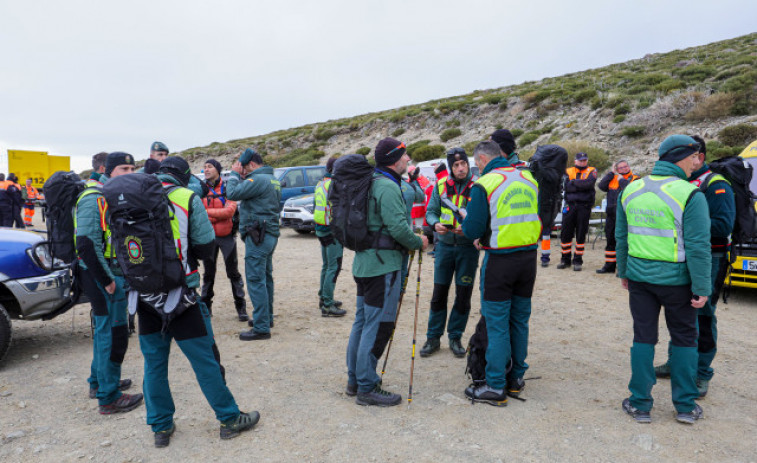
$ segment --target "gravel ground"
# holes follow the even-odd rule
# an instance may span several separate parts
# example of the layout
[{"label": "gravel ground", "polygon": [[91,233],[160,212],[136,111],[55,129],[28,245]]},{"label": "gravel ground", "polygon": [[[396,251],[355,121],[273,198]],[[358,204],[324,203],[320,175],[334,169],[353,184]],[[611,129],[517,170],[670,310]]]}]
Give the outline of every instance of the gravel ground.
[{"label": "gravel ground", "polygon": [[[691,427],[675,422],[668,381],[660,381],[654,392],[656,400],[652,425],[639,425],[619,409],[630,377],[629,355],[632,333],[626,294],[615,277],[593,273],[602,264],[603,242],[587,252],[584,272],[540,267],[534,296],[527,378],[526,402],[511,400],[505,409],[465,401],[464,360],[454,358],[443,340],[441,351],[430,358],[416,358],[412,404],[388,408],[360,407],[342,392],[346,381],[345,348],[354,314],[355,287],[351,277],[352,252],[345,252],[343,273],[337,285],[337,298],[344,301],[349,314],[341,319],[322,318],[317,308],[317,285],[321,262],[316,238],[284,230],[275,254],[276,322],[271,341],[241,342],[236,336],[247,326],[237,321],[223,269],[219,267],[213,323],[230,389],[243,410],[259,410],[263,418],[255,429],[231,441],[220,441],[215,416],[202,395],[186,359],[176,347],[171,354],[170,379],[176,406],[176,433],[167,449],[154,449],[143,405],[128,414],[99,416],[96,401],[87,398],[87,379],[91,357],[91,338],[87,304],[49,322],[14,322],[14,343],[0,371],[0,460],[4,462],[55,461],[215,461],[312,462],[409,461],[415,462],[606,461],[757,462],[756,382],[757,291],[734,289],[730,301],[719,306],[719,352],[713,365],[717,372],[703,405],[705,418]],[[386,388],[407,397],[413,326],[414,291],[408,291],[384,381]],[[418,325],[418,350],[424,341],[433,277],[433,259],[424,255]],[[137,337],[131,337],[122,376],[134,379],[133,391],[140,391],[143,367]],[[472,333],[481,309],[477,290],[463,343]],[[663,326],[657,358],[663,358],[668,337]]]}]

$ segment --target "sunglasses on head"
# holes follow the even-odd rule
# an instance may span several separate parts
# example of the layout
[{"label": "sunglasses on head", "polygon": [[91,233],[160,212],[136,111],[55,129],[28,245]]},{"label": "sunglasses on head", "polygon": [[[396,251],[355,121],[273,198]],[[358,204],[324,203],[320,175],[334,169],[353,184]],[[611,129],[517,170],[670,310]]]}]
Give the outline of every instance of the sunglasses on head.
[{"label": "sunglasses on head", "polygon": [[398,146],[387,153],[386,154],[385,156],[388,156],[394,152],[401,149],[406,149],[406,146],[404,142],[401,142]]}]

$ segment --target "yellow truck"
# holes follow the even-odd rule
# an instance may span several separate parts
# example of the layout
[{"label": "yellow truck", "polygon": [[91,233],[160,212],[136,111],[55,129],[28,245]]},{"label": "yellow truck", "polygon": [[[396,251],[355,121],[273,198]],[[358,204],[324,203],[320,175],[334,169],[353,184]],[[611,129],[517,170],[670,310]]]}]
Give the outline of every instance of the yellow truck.
[{"label": "yellow truck", "polygon": [[31,178],[33,187],[42,188],[44,183],[52,173],[62,170],[66,171],[70,170],[70,156],[53,156],[41,151],[13,150],[8,150],[8,167],[7,172],[15,173],[21,184],[25,183],[26,179]]},{"label": "yellow truck", "polygon": [[[731,267],[731,271],[725,281],[725,284],[728,285],[751,288],[757,288],[757,242],[741,244],[734,249],[735,257]],[[749,186],[753,195],[757,197],[757,141],[753,141],[740,155],[743,159],[753,167],[754,171],[753,177]],[[753,205],[757,211],[757,202],[753,202]]]}]

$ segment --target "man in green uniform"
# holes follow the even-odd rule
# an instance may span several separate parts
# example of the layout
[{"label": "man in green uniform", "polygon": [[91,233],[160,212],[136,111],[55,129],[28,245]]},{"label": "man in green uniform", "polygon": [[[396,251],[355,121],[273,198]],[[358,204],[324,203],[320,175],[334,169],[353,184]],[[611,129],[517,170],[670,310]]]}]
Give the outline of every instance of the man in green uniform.
[{"label": "man in green uniform", "polygon": [[368,202],[367,226],[369,232],[382,234],[376,242],[385,244],[356,253],[353,264],[353,275],[357,285],[356,313],[347,348],[346,360],[348,371],[347,395],[356,396],[356,403],[360,405],[393,406],[401,403],[401,396],[382,389],[380,376],[376,373],[377,363],[393,331],[401,284],[401,271],[404,249],[419,249],[427,247],[429,241],[424,237],[415,236],[406,219],[406,206],[402,198],[400,182],[410,160],[404,144],[392,138],[385,138],[379,142],[375,150],[376,166]]},{"label": "man in green uniform", "polygon": [[[729,182],[721,175],[712,173],[705,161],[706,147],[703,138],[693,137],[701,146],[694,172],[690,176],[688,181],[705,193],[711,224],[710,228],[712,261],[711,276],[713,291],[712,295],[704,306],[698,310],[698,320],[699,336],[697,345],[698,351],[697,384],[699,398],[706,396],[714,371],[711,366],[717,350],[717,323],[715,312],[719,292],[726,269],[730,264],[727,257],[730,236],[733,230],[736,213],[734,194]],[[670,363],[666,363],[655,367],[655,373],[658,378],[670,378]]]},{"label": "man in green uniform", "polygon": [[130,154],[116,152],[106,155],[104,169],[98,180],[89,180],[86,188],[79,197],[74,211],[75,237],[83,289],[91,304],[94,318],[93,357],[91,368],[89,397],[98,399],[100,414],[108,414],[131,411],[142,402],[143,394],[122,394],[122,390],[128,389],[133,382],[129,379],[120,380],[121,367],[128,345],[127,304],[124,288],[124,279],[110,241],[110,231],[106,221],[107,205],[102,194],[102,186],[109,178],[134,173],[134,159]]},{"label": "man in green uniform", "polygon": [[[526,362],[532,294],[536,275],[536,254],[541,231],[541,224],[538,214],[538,184],[529,171],[515,169],[501,154],[500,147],[493,141],[485,141],[475,147],[474,159],[482,175],[475,183],[462,227],[465,236],[471,240],[480,240],[480,245],[486,250],[481,269],[480,283],[481,295],[481,312],[485,320],[488,339],[486,354],[485,384],[467,387],[464,394],[471,400],[497,406],[507,405],[507,395],[518,397],[525,387],[523,376],[529,366]],[[507,373],[507,365],[512,359],[512,369]]]},{"label": "man in green uniform", "polygon": [[264,165],[261,155],[249,147],[233,165],[231,174],[227,182],[227,198],[236,201],[241,201],[239,208],[240,214],[240,231],[245,243],[245,271],[248,291],[253,307],[253,319],[248,322],[253,328],[240,334],[240,339],[244,341],[271,339],[270,329],[273,325],[274,288],[272,258],[279,236],[279,207],[281,195],[280,184],[273,175],[273,168]]},{"label": "man in green uniform", "polygon": [[328,200],[328,193],[331,183],[331,178],[334,164],[337,158],[332,157],[327,161],[325,177],[316,185],[314,197],[314,220],[316,224],[315,231],[321,245],[322,265],[319,290],[319,308],[323,317],[343,317],[347,312],[341,308],[342,302],[334,300],[334,288],[342,266],[343,246],[334,237],[329,226],[330,220],[330,206]]},{"label": "man in green uniform", "polygon": [[[443,334],[446,322],[450,348],[456,357],[465,357],[466,351],[461,342],[462,335],[465,330],[470,311],[475,274],[478,267],[479,253],[472,241],[463,235],[461,223],[465,216],[465,209],[470,198],[470,193],[474,184],[467,155],[462,148],[453,148],[447,152],[447,161],[452,175],[438,181],[427,207],[426,222],[439,234],[439,241],[435,251],[434,278],[434,288],[431,300],[426,342],[420,352],[421,357],[428,357],[440,349],[440,338]],[[453,277],[455,278],[455,299],[447,322],[447,305],[449,291]]]},{"label": "man in green uniform", "polygon": [[174,339],[192,367],[200,387],[220,424],[220,439],[230,439],[251,428],[258,422],[260,415],[257,411],[249,413],[241,412],[225,381],[225,371],[220,362],[220,354],[215,341],[208,308],[197,295],[197,289],[200,285],[200,276],[196,269],[198,260],[207,259],[215,248],[215,234],[200,197],[187,187],[191,174],[188,163],[181,157],[168,157],[161,164],[158,176],[167,192],[168,199],[174,206],[172,225],[175,240],[182,241],[181,263],[186,272],[185,281],[187,292],[181,296],[182,304],[191,303],[164,328],[163,319],[156,310],[148,306],[149,297],[139,296],[136,307],[138,313],[140,347],[145,360],[144,392],[146,397],[147,421],[154,433],[154,445],[159,448],[168,446],[175,429],[174,419],[175,407],[168,381],[168,364],[171,344]]},{"label": "man in green uniform", "polygon": [[622,193],[617,213],[616,228],[618,276],[629,293],[629,303],[633,322],[634,336],[631,351],[631,379],[628,386],[632,396],[622,401],[622,409],[640,423],[651,423],[652,389],[656,382],[653,362],[661,304],[665,309],[665,318],[671,338],[670,359],[672,398],[679,423],[692,424],[703,415],[702,408],[694,401],[698,396],[696,384],[697,354],[697,310],[705,305],[711,292],[710,220],[705,196],[687,180],[696,168],[700,146],[693,138],[683,135],[672,135],[664,140],[659,149],[659,156],[651,175],[629,184]]}]

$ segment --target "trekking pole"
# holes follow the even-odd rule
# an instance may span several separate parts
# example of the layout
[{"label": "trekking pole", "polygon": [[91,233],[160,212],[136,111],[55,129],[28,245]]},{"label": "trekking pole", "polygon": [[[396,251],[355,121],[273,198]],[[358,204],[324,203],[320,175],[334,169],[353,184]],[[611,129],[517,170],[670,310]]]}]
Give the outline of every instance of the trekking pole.
[{"label": "trekking pole", "polygon": [[402,284],[399,301],[395,318],[393,330],[388,342],[386,355],[383,364],[381,374],[381,378],[383,381],[383,375],[384,375],[394,335],[400,312],[409,277],[409,273],[412,266],[415,254],[415,250],[411,250],[406,274]]},{"label": "trekking pole", "polygon": [[408,409],[412,401],[412,391],[413,381],[414,363],[416,343],[417,324],[420,290],[422,261],[423,250],[419,250],[418,267],[415,308],[414,325],[412,343],[411,363],[409,387],[408,398]]}]

